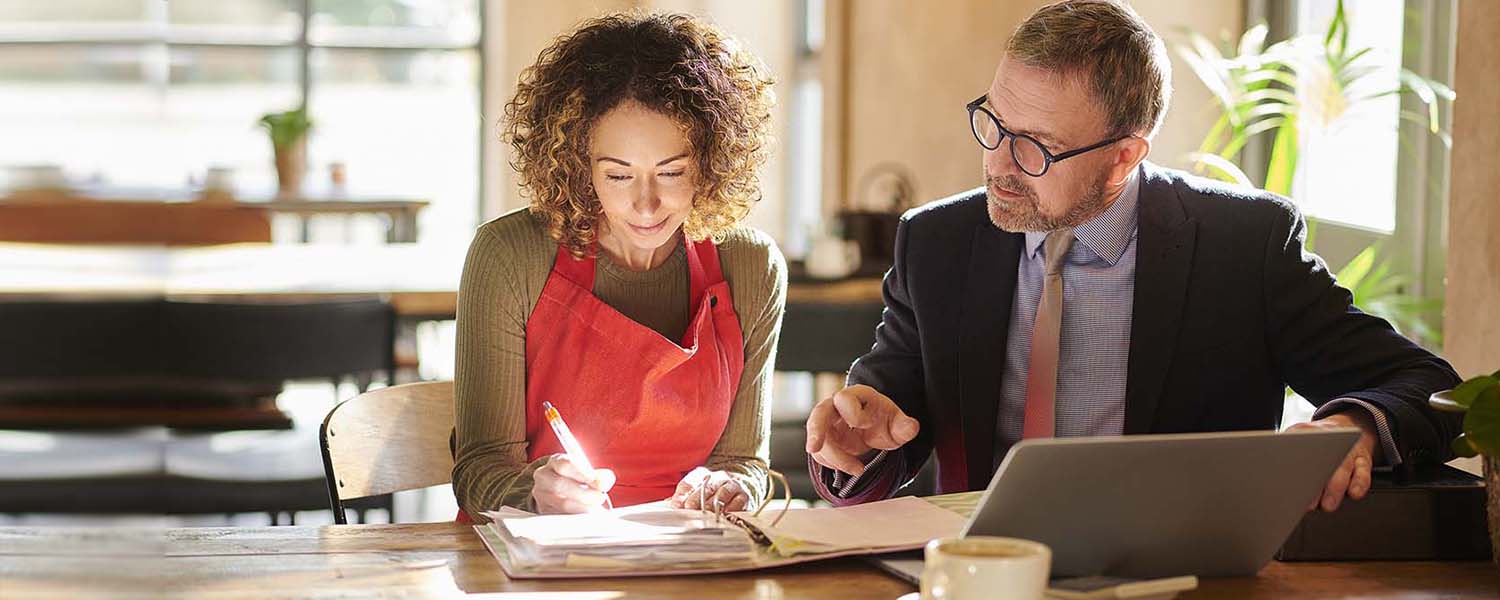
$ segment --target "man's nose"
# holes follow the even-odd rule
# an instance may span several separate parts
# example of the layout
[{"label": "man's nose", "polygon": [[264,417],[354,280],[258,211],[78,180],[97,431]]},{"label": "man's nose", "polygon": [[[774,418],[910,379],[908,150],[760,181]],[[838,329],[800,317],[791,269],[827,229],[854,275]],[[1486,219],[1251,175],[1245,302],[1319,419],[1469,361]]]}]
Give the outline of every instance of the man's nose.
[{"label": "man's nose", "polygon": [[991,177],[997,177],[1007,175],[1015,175],[1020,172],[1011,155],[1008,140],[1002,139],[998,148],[992,150],[984,149],[983,164],[987,174]]}]

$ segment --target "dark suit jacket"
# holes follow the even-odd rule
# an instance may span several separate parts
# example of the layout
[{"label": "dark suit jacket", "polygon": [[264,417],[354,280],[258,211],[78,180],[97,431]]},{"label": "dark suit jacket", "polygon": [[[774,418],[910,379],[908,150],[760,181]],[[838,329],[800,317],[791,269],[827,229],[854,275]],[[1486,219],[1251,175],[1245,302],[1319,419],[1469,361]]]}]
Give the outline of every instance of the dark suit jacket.
[{"label": "dark suit jacket", "polygon": [[[1340,396],[1365,400],[1386,412],[1403,461],[1447,460],[1460,420],[1428,408],[1428,395],[1460,381],[1450,365],[1395,332],[1384,320],[1360,312],[1318,258],[1304,251],[1305,224],[1293,204],[1271,193],[1231,186],[1145,163],[1141,168],[1135,290],[1126,387],[1124,434],[1273,429],[1279,426],[1286,384],[1318,406]],[[862,476],[851,499],[827,498],[841,505],[887,498],[913,477],[935,449],[939,493],[984,489],[998,465],[993,455],[1013,296],[1024,235],[1001,231],[989,221],[982,187],[905,213],[897,232],[894,266],[884,278],[885,309],[872,350],[853,364],[848,383],[869,385],[888,396],[921,424],[920,435]],[[814,464],[814,479],[826,483],[830,473]]]}]

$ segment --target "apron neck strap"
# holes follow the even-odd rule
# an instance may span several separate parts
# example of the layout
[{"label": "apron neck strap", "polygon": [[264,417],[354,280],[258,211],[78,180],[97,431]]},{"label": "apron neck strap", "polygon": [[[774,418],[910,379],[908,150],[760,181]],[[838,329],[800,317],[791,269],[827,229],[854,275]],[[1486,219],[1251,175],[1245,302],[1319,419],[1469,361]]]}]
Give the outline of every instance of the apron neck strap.
[{"label": "apron neck strap", "polygon": [[[716,246],[712,241],[692,242],[684,234],[683,241],[689,270],[691,309],[696,313],[698,300],[706,289],[724,280]],[[595,263],[599,248],[597,241],[583,258],[575,258],[564,244],[559,244],[554,268],[562,276],[585,290],[592,290],[595,276]]]},{"label": "apron neck strap", "polygon": [[696,315],[702,298],[706,289],[723,281],[721,266],[716,245],[710,240],[705,240],[701,242],[692,242],[684,235],[684,241],[690,276],[690,314]]},{"label": "apron neck strap", "polygon": [[583,258],[578,258],[573,256],[566,245],[559,243],[553,270],[584,290],[592,290],[595,276],[595,256],[598,251],[597,243],[593,244]]}]

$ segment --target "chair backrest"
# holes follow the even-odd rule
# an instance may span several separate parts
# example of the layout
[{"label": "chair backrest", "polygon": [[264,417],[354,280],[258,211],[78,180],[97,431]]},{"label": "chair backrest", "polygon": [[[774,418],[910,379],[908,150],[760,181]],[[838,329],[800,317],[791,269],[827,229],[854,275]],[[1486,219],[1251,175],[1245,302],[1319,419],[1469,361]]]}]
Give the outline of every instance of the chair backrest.
[{"label": "chair backrest", "polygon": [[329,412],[321,427],[320,440],[331,505],[337,523],[346,523],[342,501],[449,483],[454,462],[448,442],[454,423],[454,384],[450,381],[406,384],[369,391],[340,403]]},{"label": "chair backrest", "polygon": [[0,344],[0,381],[34,378],[64,378],[128,376],[275,381],[303,378],[332,378],[383,370],[389,378],[393,369],[396,316],[390,304],[376,297],[352,297],[332,300],[288,302],[232,302],[149,299],[137,300],[72,300],[0,302],[0,329],[12,343]]}]

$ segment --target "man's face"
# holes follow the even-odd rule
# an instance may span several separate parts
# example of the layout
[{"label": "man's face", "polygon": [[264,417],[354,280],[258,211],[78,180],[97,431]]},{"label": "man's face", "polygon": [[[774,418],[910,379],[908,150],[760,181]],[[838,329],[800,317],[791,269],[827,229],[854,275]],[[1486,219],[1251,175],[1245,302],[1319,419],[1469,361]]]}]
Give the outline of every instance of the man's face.
[{"label": "man's face", "polygon": [[[1052,164],[1041,177],[1032,177],[1018,167],[1011,155],[1011,139],[1006,137],[996,150],[984,150],[982,163],[985,176],[989,216],[996,226],[1007,232],[1046,231],[1079,225],[1104,211],[1110,199],[1105,190],[1110,168],[1116,157],[1115,146],[1111,145]],[[1053,155],[1099,142],[1108,136],[1103,111],[1093,103],[1092,96],[1081,79],[1030,67],[1007,57],[1001,61],[987,95],[986,107],[997,117],[1006,130],[1036,138]]]}]

